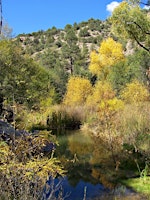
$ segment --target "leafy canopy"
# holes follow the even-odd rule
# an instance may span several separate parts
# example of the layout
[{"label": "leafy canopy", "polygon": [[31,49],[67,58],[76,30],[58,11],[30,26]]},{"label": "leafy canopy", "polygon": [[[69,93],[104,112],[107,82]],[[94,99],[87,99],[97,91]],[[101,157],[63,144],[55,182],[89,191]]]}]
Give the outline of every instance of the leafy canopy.
[{"label": "leafy canopy", "polygon": [[11,101],[13,95],[16,102],[17,103],[25,104],[29,106],[31,106],[34,104],[39,104],[42,99],[51,95],[51,91],[52,87],[49,86],[49,80],[48,71],[36,63],[32,59],[27,56],[22,56],[20,47],[15,45],[13,42],[6,40],[2,40],[0,43],[0,86],[1,92],[5,99],[7,99]]},{"label": "leafy canopy", "polygon": [[121,44],[115,41],[111,38],[108,38],[102,42],[98,51],[99,52],[93,51],[92,50],[90,57],[90,61],[89,70],[95,75],[99,76],[103,73],[105,77],[109,72],[109,67],[110,67],[119,62],[123,60],[124,60],[124,58],[123,49]]},{"label": "leafy canopy", "polygon": [[67,91],[64,99],[64,103],[67,105],[78,105],[76,104],[80,105],[84,104],[88,96],[91,94],[92,90],[92,86],[89,80],[84,78],[79,77],[71,76],[68,82],[67,87]]},{"label": "leafy canopy", "polygon": [[[124,1],[119,5],[119,6],[115,8],[110,19],[110,20],[112,24],[112,32],[117,36],[120,38],[126,39],[130,39],[134,41],[143,48],[147,51],[150,52],[149,43],[150,45],[150,29],[149,31],[150,23],[150,19],[149,15],[144,12],[140,7],[139,5],[134,3],[130,4]],[[144,41],[144,45],[143,43]]]},{"label": "leafy canopy", "polygon": [[110,100],[108,99],[113,99],[115,97],[115,93],[112,88],[110,84],[107,82],[98,81],[94,87],[93,87],[92,91],[92,95],[89,95],[86,102],[87,104],[88,105],[96,107],[97,106],[103,101]]},{"label": "leafy canopy", "polygon": [[126,103],[136,103],[146,101],[149,99],[149,92],[146,86],[143,85],[143,84],[136,80],[132,81],[131,83],[127,84],[127,85],[123,90],[121,95],[123,99]]}]

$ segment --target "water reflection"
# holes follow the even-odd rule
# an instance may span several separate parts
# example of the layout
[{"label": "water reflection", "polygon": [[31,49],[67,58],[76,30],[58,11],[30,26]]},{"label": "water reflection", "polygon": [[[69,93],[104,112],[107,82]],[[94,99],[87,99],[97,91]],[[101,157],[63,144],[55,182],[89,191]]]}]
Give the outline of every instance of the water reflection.
[{"label": "water reflection", "polygon": [[91,199],[95,199],[93,198],[99,197],[105,193],[109,191],[107,190],[106,190],[102,184],[96,184],[96,185],[89,183],[91,182],[86,182],[82,180],[79,180],[78,184],[75,186],[70,185],[70,182],[67,177],[65,177],[62,183],[63,193],[66,200],[83,200],[86,196],[86,200]]},{"label": "water reflection", "polygon": [[114,185],[107,180],[107,175],[104,169],[104,165],[107,164],[108,160],[110,161],[109,156],[109,152],[106,152],[106,148],[103,148],[103,146],[102,142],[97,139],[91,138],[93,137],[88,134],[84,133],[80,131],[76,131],[71,134],[68,134],[64,136],[61,136],[58,138],[59,144],[58,148],[57,146],[56,154],[60,159],[63,164],[67,170],[68,171],[67,176],[64,181],[64,188],[66,188],[71,191],[72,195],[77,195],[78,197],[73,196],[72,200],[77,199],[83,199],[84,186],[85,187],[87,187],[88,191],[87,195],[90,197],[101,196],[99,195],[107,189],[105,188],[112,188],[113,186]]}]

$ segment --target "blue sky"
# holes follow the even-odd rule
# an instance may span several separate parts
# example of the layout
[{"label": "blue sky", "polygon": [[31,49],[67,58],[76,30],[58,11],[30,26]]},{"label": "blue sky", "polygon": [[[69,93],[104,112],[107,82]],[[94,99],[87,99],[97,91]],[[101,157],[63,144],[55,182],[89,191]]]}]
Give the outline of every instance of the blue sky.
[{"label": "blue sky", "polygon": [[35,32],[41,30],[46,30],[54,26],[57,28],[64,28],[68,24],[74,24],[75,22],[79,23],[83,21],[86,21],[91,18],[105,20],[110,14],[109,9],[110,11],[117,2],[121,2],[121,0],[114,1],[110,0],[2,0],[3,18],[7,23],[9,27],[13,29],[13,34],[16,35],[23,33],[30,33]]}]

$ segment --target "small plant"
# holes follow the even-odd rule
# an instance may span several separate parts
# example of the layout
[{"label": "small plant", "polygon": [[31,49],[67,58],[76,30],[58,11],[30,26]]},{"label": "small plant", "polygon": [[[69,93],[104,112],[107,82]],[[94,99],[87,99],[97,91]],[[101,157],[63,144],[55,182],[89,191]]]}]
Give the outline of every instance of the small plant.
[{"label": "small plant", "polygon": [[37,200],[41,197],[43,189],[49,176],[51,176],[54,178],[58,175],[63,175],[64,171],[60,165],[60,161],[53,156],[53,149],[50,154],[45,154],[45,149],[52,146],[47,145],[55,138],[47,132],[40,132],[36,135],[34,134],[26,135],[20,137],[14,141],[10,142],[10,144],[5,143],[4,141],[0,141],[0,188],[1,198],[5,200],[6,199],[10,200],[11,199],[16,199],[20,200],[27,199]]},{"label": "small plant", "polygon": [[135,162],[137,166],[140,177],[140,178],[143,182],[144,183],[145,183],[148,177],[149,170],[149,166],[147,162],[145,165],[145,168],[141,170],[139,165],[136,159]]}]

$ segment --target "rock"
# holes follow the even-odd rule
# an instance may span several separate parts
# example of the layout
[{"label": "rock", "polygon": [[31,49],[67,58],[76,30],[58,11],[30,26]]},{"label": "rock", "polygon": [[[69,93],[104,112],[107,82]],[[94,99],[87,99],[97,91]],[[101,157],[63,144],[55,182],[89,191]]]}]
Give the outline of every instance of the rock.
[{"label": "rock", "polygon": [[[39,131],[36,131],[33,133],[32,134],[27,132],[23,130],[15,130],[15,128],[10,124],[9,123],[2,120],[0,120],[0,137],[5,141],[9,143],[9,141],[14,141],[14,139],[18,137],[31,135],[33,136],[33,138],[38,136]],[[41,152],[45,154],[48,154],[54,150],[55,150],[56,146],[53,142],[47,142],[43,148],[41,148]],[[22,139],[26,139],[23,137],[22,137]]]},{"label": "rock", "polygon": [[9,123],[2,120],[0,120],[0,135],[4,140],[8,140],[9,139],[13,140],[14,137],[17,137],[21,135],[21,132],[15,130],[15,128],[10,124]]}]

